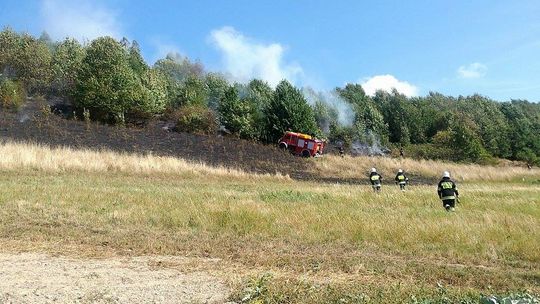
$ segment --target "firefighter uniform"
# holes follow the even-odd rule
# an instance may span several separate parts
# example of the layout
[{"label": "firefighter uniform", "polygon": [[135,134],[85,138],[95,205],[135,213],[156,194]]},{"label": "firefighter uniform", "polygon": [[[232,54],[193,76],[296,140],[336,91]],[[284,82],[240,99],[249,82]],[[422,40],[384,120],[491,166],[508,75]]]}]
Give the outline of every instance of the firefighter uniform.
[{"label": "firefighter uniform", "polygon": [[443,177],[438,184],[438,197],[442,200],[444,208],[448,211],[454,211],[456,199],[459,195],[455,182],[451,180],[448,172],[445,172]]},{"label": "firefighter uniform", "polygon": [[402,170],[400,169],[397,174],[395,178],[396,184],[398,184],[399,185],[401,190],[404,191],[405,189],[405,187],[408,181],[408,179],[404,174]]},{"label": "firefighter uniform", "polygon": [[382,176],[379,174],[373,169],[372,168],[372,172],[370,174],[369,178],[372,185],[374,191],[378,192],[381,190],[381,186]]}]

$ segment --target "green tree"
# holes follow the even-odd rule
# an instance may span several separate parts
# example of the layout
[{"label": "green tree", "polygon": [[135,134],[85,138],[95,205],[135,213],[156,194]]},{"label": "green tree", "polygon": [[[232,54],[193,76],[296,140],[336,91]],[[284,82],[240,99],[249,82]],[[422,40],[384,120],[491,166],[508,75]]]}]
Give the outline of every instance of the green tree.
[{"label": "green tree", "polygon": [[196,105],[206,107],[208,107],[208,87],[203,79],[194,76],[190,76],[181,84],[179,89],[176,98],[173,103],[174,107],[181,107],[187,105]]},{"label": "green tree", "polygon": [[501,106],[501,111],[505,117],[509,126],[508,137],[508,143],[510,146],[511,153],[510,157],[513,159],[519,159],[523,160],[523,155],[529,155],[528,151],[539,151],[536,155],[540,154],[540,135],[535,131],[533,122],[526,116],[525,112],[518,102],[513,102],[509,103],[503,103]]},{"label": "green tree", "polygon": [[140,98],[136,100],[130,112],[140,117],[147,118],[151,117],[152,115],[162,113],[165,109],[168,103],[167,81],[165,76],[160,72],[154,69],[146,69],[141,76],[142,90],[142,94]]},{"label": "green tree", "polygon": [[214,73],[208,73],[205,78],[205,81],[208,92],[208,99],[207,103],[210,109],[217,110],[220,102],[224,96],[226,91],[229,89],[229,85],[227,81],[222,74]]},{"label": "green tree", "polygon": [[343,88],[337,88],[336,91],[344,100],[351,104],[355,115],[353,132],[357,131],[356,138],[364,141],[368,134],[373,134],[379,138],[383,143],[387,143],[387,129],[385,125],[383,116],[374,101],[370,97],[366,95],[360,84],[348,84]]},{"label": "green tree", "polygon": [[8,28],[4,30],[0,33],[0,62],[1,72],[4,77],[12,78],[21,82],[30,94],[39,93],[44,93],[48,88],[51,77],[51,53],[47,45],[27,34],[18,35]]},{"label": "green tree", "polygon": [[319,132],[316,123],[312,108],[308,105],[301,92],[287,81],[283,80],[277,86],[272,99],[265,110],[267,136],[266,139],[272,143],[281,137],[285,131],[295,131],[314,135]]},{"label": "green tree", "polygon": [[29,93],[44,93],[49,86],[52,74],[51,65],[52,56],[49,48],[46,44],[35,39],[29,35],[23,34],[21,41],[21,48],[19,51],[17,63],[18,68],[17,69],[18,78],[24,83]]},{"label": "green tree", "polygon": [[406,104],[408,101],[406,96],[398,92],[394,89],[391,94],[381,91],[377,92],[374,98],[375,103],[379,104],[385,123],[388,127],[389,141],[393,143],[399,143],[405,145],[410,144],[410,132],[407,123],[407,118]]},{"label": "green tree", "polygon": [[142,57],[140,49],[139,44],[134,40],[131,45],[128,49],[129,62],[130,66],[135,73],[141,77],[146,73],[149,68],[148,66]]},{"label": "green tree", "polygon": [[457,159],[455,160],[470,162],[486,162],[491,156],[482,145],[481,139],[477,132],[478,128],[472,120],[465,115],[460,113],[453,122],[450,130],[451,134],[451,147],[455,153]]},{"label": "green tree", "polygon": [[509,157],[511,153],[508,136],[509,127],[504,116],[496,102],[482,96],[476,94],[476,95],[465,97],[460,97],[457,102],[457,106],[458,112],[466,116],[478,126],[478,133],[481,138],[482,145],[492,154],[499,157]]},{"label": "green tree", "polygon": [[85,50],[77,40],[71,38],[67,38],[59,44],[56,48],[52,58],[52,75],[51,91],[63,97],[72,96],[74,93],[76,80],[80,71],[85,54]]},{"label": "green tree", "polygon": [[103,121],[120,122],[124,122],[126,113],[132,110],[137,101],[143,98],[142,84],[131,68],[124,49],[120,43],[110,37],[102,37],[96,39],[88,46],[76,84],[74,105],[81,111],[86,108],[91,112],[92,118]]},{"label": "green tree", "polygon": [[21,38],[19,34],[15,32],[10,28],[4,28],[0,33],[0,73],[3,77],[7,77],[11,78],[16,76],[16,69],[15,62],[16,62],[15,58],[19,50],[19,42]]},{"label": "green tree", "polygon": [[266,123],[265,110],[268,106],[273,97],[273,89],[269,86],[267,82],[259,79],[254,79],[249,82],[245,91],[245,97],[251,104],[251,106],[254,110],[253,116],[255,132],[254,138],[261,139],[265,139],[267,134],[266,129]]},{"label": "green tree", "polygon": [[219,112],[221,122],[225,128],[234,134],[242,138],[253,138],[256,136],[255,131],[255,125],[254,114],[255,110],[247,98],[240,98],[238,92],[238,88],[234,86],[228,89],[225,93],[219,104],[218,112]]},{"label": "green tree", "polygon": [[193,63],[187,58],[175,53],[170,53],[163,59],[158,60],[154,65],[155,68],[165,75],[167,82],[167,87],[169,99],[169,102],[172,107],[176,107],[180,106],[179,102],[182,100],[180,94],[185,93],[181,91],[185,82],[190,79],[197,78],[202,78],[204,71],[203,66],[199,63]]}]

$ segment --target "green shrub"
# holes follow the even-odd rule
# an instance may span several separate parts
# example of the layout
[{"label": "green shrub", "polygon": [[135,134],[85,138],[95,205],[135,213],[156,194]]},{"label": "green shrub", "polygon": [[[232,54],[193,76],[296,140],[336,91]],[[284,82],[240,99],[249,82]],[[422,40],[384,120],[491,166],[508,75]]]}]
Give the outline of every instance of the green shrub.
[{"label": "green shrub", "polygon": [[26,96],[25,92],[22,86],[19,82],[15,81],[8,80],[4,80],[0,82],[0,107],[6,108],[17,109],[25,103]]},{"label": "green shrub", "polygon": [[217,120],[215,114],[208,108],[203,106],[197,105],[189,105],[181,108],[172,114],[174,121],[176,122],[175,131],[181,132],[185,132],[203,134],[214,134],[217,130]]},{"label": "green shrub", "polygon": [[406,156],[417,159],[450,160],[455,161],[459,160],[455,152],[452,148],[445,146],[434,144],[418,144],[414,145],[408,145],[405,152]]}]

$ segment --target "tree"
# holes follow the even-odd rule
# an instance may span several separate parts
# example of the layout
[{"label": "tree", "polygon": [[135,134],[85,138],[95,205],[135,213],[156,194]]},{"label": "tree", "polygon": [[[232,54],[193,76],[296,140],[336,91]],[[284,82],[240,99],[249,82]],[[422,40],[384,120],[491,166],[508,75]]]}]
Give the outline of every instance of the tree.
[{"label": "tree", "polygon": [[140,77],[144,74],[146,73],[149,68],[148,66],[142,57],[140,50],[139,44],[134,40],[131,45],[128,49],[129,55],[129,62],[130,66],[136,74]]},{"label": "tree", "polygon": [[6,28],[0,32],[0,74],[4,77],[9,77],[7,78],[15,77],[16,75],[15,57],[18,52],[19,48],[20,35],[14,32],[11,28]]},{"label": "tree", "polygon": [[229,85],[227,81],[221,74],[215,73],[208,73],[205,78],[205,81],[208,92],[208,100],[207,102],[210,109],[217,110],[219,106],[220,101],[224,97],[225,93],[229,88]]},{"label": "tree", "polygon": [[313,109],[314,115],[318,128],[326,134],[330,134],[330,127],[333,125],[338,125],[338,114],[335,108],[331,107],[326,103],[320,100],[316,100],[312,107]]},{"label": "tree", "polygon": [[407,123],[407,113],[405,108],[408,101],[406,96],[394,89],[391,94],[381,91],[376,92],[374,99],[375,103],[379,105],[384,118],[385,123],[388,127],[389,141],[393,143],[399,143],[405,145],[410,143],[410,132]]},{"label": "tree", "polygon": [[201,78],[204,73],[204,67],[199,63],[193,63],[188,59],[176,53],[170,53],[163,59],[158,60],[154,65],[154,68],[161,72],[167,78],[167,88],[170,106],[178,108],[185,99],[181,94],[185,94],[186,92],[182,92],[185,82],[191,79]]},{"label": "tree", "polygon": [[540,155],[540,135],[534,129],[534,125],[519,105],[519,102],[512,102],[510,103],[505,103],[501,104],[501,111],[505,117],[509,125],[508,142],[510,146],[511,153],[510,157],[513,159],[523,159],[523,155],[529,155],[528,150],[537,151],[537,155]]},{"label": "tree", "polygon": [[254,138],[256,135],[255,130],[254,109],[248,99],[239,97],[237,85],[228,89],[225,93],[219,104],[218,112],[219,112],[221,122],[225,128],[234,134],[242,138]]},{"label": "tree", "polygon": [[268,106],[273,97],[273,89],[269,86],[267,82],[259,79],[253,79],[248,83],[246,88],[244,92],[245,93],[245,97],[249,102],[254,110],[253,116],[255,132],[254,138],[260,139],[264,139],[267,133],[266,130],[266,123],[265,110]]},{"label": "tree", "polygon": [[180,87],[178,91],[178,94],[173,102],[173,107],[181,107],[187,105],[196,105],[201,106],[208,107],[208,88],[204,80],[200,78],[193,76],[189,76],[185,81]]},{"label": "tree", "polygon": [[458,112],[466,116],[478,126],[478,133],[481,137],[482,145],[492,154],[499,157],[509,157],[511,153],[510,150],[508,135],[509,128],[506,119],[495,102],[476,93],[475,95],[466,97],[460,97],[457,102],[457,106]]},{"label": "tree", "polygon": [[451,129],[451,136],[452,140],[451,142],[452,148],[455,152],[458,158],[458,160],[470,162],[481,162],[485,161],[491,157],[482,145],[480,136],[474,131],[478,128],[472,120],[462,114],[460,114],[453,123]]},{"label": "tree", "polygon": [[8,28],[0,32],[0,71],[3,76],[17,80],[21,82],[30,94],[39,93],[44,93],[48,87],[51,76],[51,54],[47,45],[27,34],[19,35]]},{"label": "tree", "polygon": [[164,75],[159,71],[155,69],[146,69],[141,76],[141,80],[143,93],[140,99],[136,100],[130,112],[140,117],[147,118],[153,116],[151,115],[162,113],[165,109],[168,103],[167,81]]},{"label": "tree", "polygon": [[51,91],[63,97],[73,96],[75,88],[75,83],[81,68],[83,60],[85,56],[85,51],[78,41],[72,38],[67,38],[57,46],[52,58],[52,76]]},{"label": "tree", "polygon": [[83,60],[80,72],[76,82],[75,100],[74,104],[79,111],[86,109],[90,111],[93,118],[104,121],[117,122],[124,122],[126,113],[133,108],[137,101],[143,99],[142,85],[131,68],[124,49],[120,43],[110,37],[102,37],[96,39],[88,46],[85,57]]},{"label": "tree", "polygon": [[355,135],[356,139],[364,139],[369,134],[376,135],[383,143],[387,142],[387,132],[383,116],[372,99],[366,95],[361,85],[357,84],[348,84],[343,88],[336,88],[336,92],[346,101],[351,104],[355,113],[354,123],[355,127],[354,129],[361,133]]},{"label": "tree", "polygon": [[267,135],[266,140],[273,142],[280,138],[284,132],[290,130],[314,135],[320,132],[317,128],[312,108],[308,105],[301,92],[287,81],[284,80],[279,83],[269,104],[265,109],[266,127]]}]

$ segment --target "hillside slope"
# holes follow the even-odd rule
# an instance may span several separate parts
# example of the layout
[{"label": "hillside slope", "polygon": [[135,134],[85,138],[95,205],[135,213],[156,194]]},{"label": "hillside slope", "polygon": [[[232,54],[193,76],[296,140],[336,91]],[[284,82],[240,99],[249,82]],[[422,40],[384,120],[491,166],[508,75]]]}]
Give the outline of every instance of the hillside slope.
[{"label": "hillside slope", "polygon": [[283,152],[276,147],[228,137],[218,136],[207,136],[184,133],[171,132],[164,129],[165,122],[154,121],[144,128],[134,128],[118,127],[65,119],[42,110],[39,104],[31,102],[23,109],[17,113],[0,109],[0,139],[16,141],[31,142],[55,146],[67,146],[76,148],[104,149],[119,152],[128,152],[179,157],[192,162],[200,162],[213,166],[221,166],[256,173],[285,174],[297,179],[312,179],[316,177],[307,170],[308,165],[306,161]]}]

